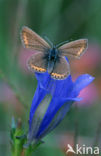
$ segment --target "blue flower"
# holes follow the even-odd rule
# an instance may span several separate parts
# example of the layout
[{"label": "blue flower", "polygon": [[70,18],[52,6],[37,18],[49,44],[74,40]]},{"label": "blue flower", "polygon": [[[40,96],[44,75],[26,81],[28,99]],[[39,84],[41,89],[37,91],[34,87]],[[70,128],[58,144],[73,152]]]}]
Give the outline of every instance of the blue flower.
[{"label": "blue flower", "polygon": [[79,76],[75,82],[72,81],[72,78],[70,74],[66,79],[62,80],[56,80],[52,79],[50,75],[47,72],[43,74],[39,73],[37,73],[35,74],[38,81],[38,85],[33,99],[30,111],[29,126],[29,130],[27,140],[28,138],[28,144],[39,141],[47,134],[55,128],[62,120],[70,109],[71,105],[76,101],[80,101],[81,99],[82,98],[78,98],[78,96],[81,90],[84,88],[94,80],[94,77],[90,76],[91,75],[86,74]]}]

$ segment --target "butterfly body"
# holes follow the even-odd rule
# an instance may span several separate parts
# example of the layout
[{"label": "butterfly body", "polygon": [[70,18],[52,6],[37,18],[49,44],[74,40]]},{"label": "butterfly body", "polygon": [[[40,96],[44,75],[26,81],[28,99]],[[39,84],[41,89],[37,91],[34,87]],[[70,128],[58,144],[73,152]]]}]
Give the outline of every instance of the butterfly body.
[{"label": "butterfly body", "polygon": [[59,52],[54,45],[53,48],[51,48],[48,50],[47,51],[43,58],[44,58],[44,60],[46,63],[46,67],[49,74],[52,73],[53,70],[55,66],[56,62],[59,62]]},{"label": "butterfly body", "polygon": [[65,79],[70,73],[70,69],[69,64],[66,60],[65,57],[72,58],[76,59],[75,58],[79,59],[85,52],[87,48],[88,40],[86,39],[82,39],[78,40],[63,44],[64,45],[58,46],[50,46],[46,41],[33,31],[27,27],[23,27],[21,33],[21,39],[23,44],[25,48],[30,49],[34,51],[37,51],[37,53],[33,54],[29,59],[27,63],[28,69],[30,69],[33,73],[33,71],[36,72],[44,73],[44,72],[48,71],[52,78],[62,80],[60,79]]}]

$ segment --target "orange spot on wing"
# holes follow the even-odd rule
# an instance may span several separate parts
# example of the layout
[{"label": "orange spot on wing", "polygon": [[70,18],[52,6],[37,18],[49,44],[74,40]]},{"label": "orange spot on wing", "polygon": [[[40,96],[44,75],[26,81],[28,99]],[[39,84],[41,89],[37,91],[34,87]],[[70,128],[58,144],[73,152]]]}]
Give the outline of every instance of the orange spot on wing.
[{"label": "orange spot on wing", "polygon": [[28,44],[28,40],[26,34],[27,33],[23,33],[24,42],[27,47]]},{"label": "orange spot on wing", "polygon": [[79,56],[82,52],[84,49],[84,47],[80,48],[80,49],[77,54]]},{"label": "orange spot on wing", "polygon": [[39,72],[46,72],[46,69],[32,65],[31,64],[31,68]]},{"label": "orange spot on wing", "polygon": [[62,79],[66,77],[66,75],[62,74],[52,73],[51,75],[55,78],[57,78]]}]

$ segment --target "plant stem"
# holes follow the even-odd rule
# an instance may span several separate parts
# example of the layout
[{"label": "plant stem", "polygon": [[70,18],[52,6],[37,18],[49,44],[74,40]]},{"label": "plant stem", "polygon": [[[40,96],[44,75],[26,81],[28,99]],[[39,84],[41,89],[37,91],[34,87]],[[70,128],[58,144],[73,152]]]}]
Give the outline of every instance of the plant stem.
[{"label": "plant stem", "polygon": [[101,128],[101,121],[100,121],[97,128],[95,138],[94,140],[93,147],[98,146],[99,140],[100,140]]}]

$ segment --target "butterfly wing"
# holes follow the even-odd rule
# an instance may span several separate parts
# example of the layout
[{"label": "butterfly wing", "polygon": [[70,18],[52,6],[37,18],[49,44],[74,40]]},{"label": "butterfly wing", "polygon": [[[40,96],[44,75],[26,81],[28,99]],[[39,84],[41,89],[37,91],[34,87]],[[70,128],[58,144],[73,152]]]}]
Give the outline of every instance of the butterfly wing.
[{"label": "butterfly wing", "polygon": [[66,78],[70,73],[70,69],[69,64],[66,60],[65,57],[60,57],[60,59],[58,63],[57,61],[51,74],[51,76],[52,78],[61,80]]},{"label": "butterfly wing", "polygon": [[22,29],[21,34],[21,40],[25,48],[31,49],[32,50],[36,50],[42,52],[46,51],[45,50],[45,49],[49,49],[50,47],[50,46],[46,41],[33,31],[27,27],[24,26]]},{"label": "butterfly wing", "polygon": [[37,53],[31,56],[28,60],[27,65],[28,69],[32,71],[33,72],[40,72],[41,73],[46,72],[46,67],[47,69],[46,63],[44,59],[44,54],[40,52],[38,53]]},{"label": "butterfly wing", "polygon": [[62,55],[65,56],[75,58],[80,59],[80,57],[84,54],[87,49],[88,45],[88,40],[86,39],[81,39],[79,40],[73,41],[69,43],[67,43],[63,45],[58,48]]}]

